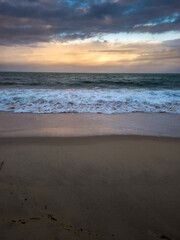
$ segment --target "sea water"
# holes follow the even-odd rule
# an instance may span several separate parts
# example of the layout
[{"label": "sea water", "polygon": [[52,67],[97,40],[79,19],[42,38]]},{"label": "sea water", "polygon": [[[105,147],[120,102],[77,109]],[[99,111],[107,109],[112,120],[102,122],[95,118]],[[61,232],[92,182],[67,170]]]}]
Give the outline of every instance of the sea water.
[{"label": "sea water", "polygon": [[19,113],[27,112],[34,113],[93,113],[112,114],[136,112],[155,112],[180,113],[180,74],[105,74],[83,73],[40,73],[0,72],[0,111],[9,111]]}]

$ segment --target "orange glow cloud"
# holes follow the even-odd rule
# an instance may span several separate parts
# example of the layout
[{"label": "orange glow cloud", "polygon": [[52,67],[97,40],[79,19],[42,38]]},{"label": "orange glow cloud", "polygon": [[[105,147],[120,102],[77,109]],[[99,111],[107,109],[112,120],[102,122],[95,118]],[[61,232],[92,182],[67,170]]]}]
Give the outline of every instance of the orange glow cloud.
[{"label": "orange glow cloud", "polygon": [[176,66],[179,62],[179,55],[167,45],[162,43],[131,43],[127,44],[123,42],[118,42],[112,43],[106,42],[80,41],[82,42],[75,41],[73,42],[69,42],[63,43],[57,42],[45,43],[33,46],[4,46],[1,50],[1,65],[34,66],[48,67],[50,71],[55,67],[56,72],[60,67],[60,71],[63,71],[63,67],[70,67],[67,69],[73,70],[73,66],[77,66],[80,70],[84,68],[89,69],[93,67],[93,71],[100,70],[105,72],[108,67],[109,71],[119,69],[129,71],[133,70],[136,67],[141,68],[141,73],[149,65],[154,66],[154,63],[159,64],[170,64]]}]

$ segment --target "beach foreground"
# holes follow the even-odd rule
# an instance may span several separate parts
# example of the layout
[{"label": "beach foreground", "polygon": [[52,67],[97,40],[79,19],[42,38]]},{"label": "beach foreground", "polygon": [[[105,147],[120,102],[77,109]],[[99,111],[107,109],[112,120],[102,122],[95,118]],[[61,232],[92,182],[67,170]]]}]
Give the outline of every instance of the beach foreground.
[{"label": "beach foreground", "polygon": [[141,240],[165,239],[175,240],[180,239],[179,223],[180,219],[180,177],[179,173],[180,139],[176,138],[141,136],[95,136],[93,137],[52,137],[0,138],[0,235],[0,239],[49,239],[78,240],[95,239]]}]

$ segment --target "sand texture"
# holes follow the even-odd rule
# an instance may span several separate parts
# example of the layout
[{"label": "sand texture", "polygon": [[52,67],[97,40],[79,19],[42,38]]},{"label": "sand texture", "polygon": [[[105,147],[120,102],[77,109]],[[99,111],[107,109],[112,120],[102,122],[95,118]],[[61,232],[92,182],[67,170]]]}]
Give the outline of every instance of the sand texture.
[{"label": "sand texture", "polygon": [[0,138],[0,240],[19,240],[24,239],[29,240],[87,240],[105,239],[128,240],[180,240],[180,138],[171,138],[136,136],[100,136],[101,137],[37,138]]}]

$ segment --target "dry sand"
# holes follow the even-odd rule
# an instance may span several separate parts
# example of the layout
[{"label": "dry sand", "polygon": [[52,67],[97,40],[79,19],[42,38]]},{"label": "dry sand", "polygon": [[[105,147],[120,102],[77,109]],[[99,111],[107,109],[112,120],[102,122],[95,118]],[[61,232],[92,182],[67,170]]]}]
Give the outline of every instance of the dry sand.
[{"label": "dry sand", "polygon": [[0,138],[0,239],[17,240],[25,239],[36,240],[87,240],[105,239],[130,240],[154,240],[152,239],[176,240],[180,239],[180,138],[175,138],[136,136],[101,136],[97,137],[80,137],[58,138],[50,137],[35,138],[31,137],[27,138]]}]

